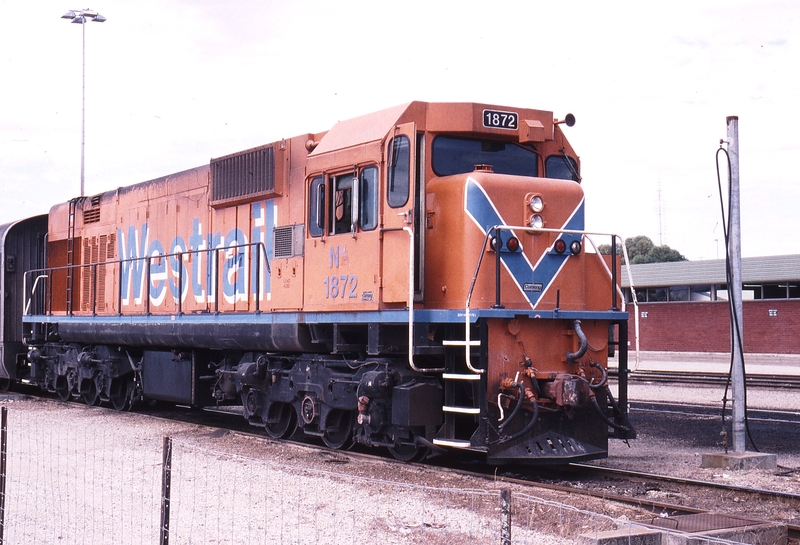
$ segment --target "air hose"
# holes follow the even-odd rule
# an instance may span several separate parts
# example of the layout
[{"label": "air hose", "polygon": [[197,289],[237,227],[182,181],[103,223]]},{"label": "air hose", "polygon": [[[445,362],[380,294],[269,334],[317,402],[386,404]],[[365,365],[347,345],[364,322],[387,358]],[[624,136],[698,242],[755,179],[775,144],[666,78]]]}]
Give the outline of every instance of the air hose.
[{"label": "air hose", "polygon": [[[627,433],[631,432],[631,427],[618,424],[608,417],[598,401],[596,395],[592,395],[591,398],[592,405],[602,420],[609,426],[617,430]],[[609,388],[606,386],[604,387],[605,393],[611,404],[615,415],[621,415],[620,409]]]},{"label": "air hose", "polygon": [[596,385],[589,381],[589,387],[594,390],[597,390],[601,388],[606,386],[607,382],[607,370],[602,366],[596,362],[591,362],[589,365],[600,370],[602,377],[600,381]]},{"label": "air hose", "polygon": [[511,413],[508,418],[501,422],[498,428],[499,432],[503,432],[504,428],[516,417],[520,410],[522,406],[525,399],[525,390],[523,382],[515,381],[517,382],[512,383],[512,387],[515,387],[519,389],[519,398]]},{"label": "air hose", "polygon": [[[529,433],[535,425],[538,419],[538,404],[536,400],[532,398],[531,402],[533,407],[533,412],[530,421],[520,430],[509,436],[501,436],[498,443],[505,443],[519,438]],[[522,405],[522,398],[518,404],[518,405]]]},{"label": "air hose", "polygon": [[568,351],[566,355],[566,360],[567,364],[572,364],[586,353],[588,346],[588,341],[580,325],[582,321],[578,320],[574,320],[573,323],[574,330],[580,341],[580,346],[577,352],[573,353]]}]

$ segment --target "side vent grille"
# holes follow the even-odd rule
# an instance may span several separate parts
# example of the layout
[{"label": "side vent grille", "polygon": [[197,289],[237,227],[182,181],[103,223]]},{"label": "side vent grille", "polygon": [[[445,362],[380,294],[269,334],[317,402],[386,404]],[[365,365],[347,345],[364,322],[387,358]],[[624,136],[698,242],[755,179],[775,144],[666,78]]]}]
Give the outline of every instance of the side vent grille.
[{"label": "side vent grille", "polygon": [[100,220],[100,196],[95,196],[90,199],[91,207],[87,209],[85,207],[83,210],[83,220],[84,224],[98,223]]},{"label": "side vent grille", "polygon": [[279,227],[274,229],[274,258],[288,258],[298,256],[302,256],[304,251],[304,240],[305,236],[303,224]]},{"label": "side vent grille", "polygon": [[269,194],[275,192],[275,153],[273,145],[268,145],[224,157],[211,160],[211,165],[212,204],[217,204],[240,201],[253,197]]},{"label": "side vent grille", "polygon": [[[106,277],[107,267],[106,262],[115,260],[116,233],[111,233],[107,235],[94,236],[83,239],[83,256],[82,263],[87,266],[79,268],[82,281],[82,289],[81,310],[86,311],[96,310],[98,312],[107,310],[106,299]],[[93,273],[93,264],[97,264],[96,273]],[[92,309],[93,297],[97,298]],[[92,282],[97,283],[94,289]]]}]

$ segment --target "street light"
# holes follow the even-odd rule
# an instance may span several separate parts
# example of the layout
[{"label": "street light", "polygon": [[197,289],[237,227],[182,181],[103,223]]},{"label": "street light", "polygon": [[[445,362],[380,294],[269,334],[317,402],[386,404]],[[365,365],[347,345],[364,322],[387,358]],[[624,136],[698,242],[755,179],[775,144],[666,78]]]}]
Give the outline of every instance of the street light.
[{"label": "street light", "polygon": [[92,9],[85,9],[83,10],[71,10],[60,17],[63,19],[69,19],[73,23],[82,25],[83,42],[82,47],[83,68],[82,73],[82,117],[81,140],[81,165],[80,188],[80,196],[84,196],[84,159],[85,137],[85,22],[90,21],[103,23],[107,19]]}]

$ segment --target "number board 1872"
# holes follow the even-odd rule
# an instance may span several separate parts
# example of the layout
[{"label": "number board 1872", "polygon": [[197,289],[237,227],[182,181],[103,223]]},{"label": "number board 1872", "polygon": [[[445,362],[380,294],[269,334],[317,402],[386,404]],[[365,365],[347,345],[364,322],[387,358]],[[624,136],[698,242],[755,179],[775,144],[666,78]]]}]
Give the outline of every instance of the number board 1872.
[{"label": "number board 1872", "polygon": [[491,110],[483,110],[483,126],[489,128],[497,128],[515,130],[518,128],[518,114],[514,112],[507,112]]}]

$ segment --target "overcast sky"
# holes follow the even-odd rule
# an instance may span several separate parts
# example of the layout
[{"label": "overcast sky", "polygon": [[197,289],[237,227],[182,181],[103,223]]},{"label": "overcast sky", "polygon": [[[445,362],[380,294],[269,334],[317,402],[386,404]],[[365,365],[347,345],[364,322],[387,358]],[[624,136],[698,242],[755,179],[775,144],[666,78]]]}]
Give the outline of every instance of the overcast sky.
[{"label": "overcast sky", "polygon": [[800,253],[800,187],[792,160],[800,154],[800,3],[795,1],[543,2],[533,0],[485,2],[456,1],[206,0],[97,0],[90,6],[70,4],[67,0],[0,0],[0,196],[0,224],[43,211],[80,193],[81,26],[59,18],[70,9],[92,7],[108,19],[103,23],[86,23],[86,194],[91,195],[207,163],[209,159],[286,137],[329,129],[335,122],[409,101],[468,101],[551,110],[558,118],[573,112],[578,123],[565,131],[581,158],[587,205],[587,228],[627,236],[644,235],[674,248],[693,260],[724,257],[714,155],[726,133],[726,116],[739,115],[743,256]]}]

